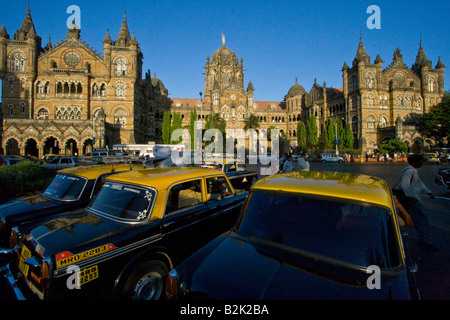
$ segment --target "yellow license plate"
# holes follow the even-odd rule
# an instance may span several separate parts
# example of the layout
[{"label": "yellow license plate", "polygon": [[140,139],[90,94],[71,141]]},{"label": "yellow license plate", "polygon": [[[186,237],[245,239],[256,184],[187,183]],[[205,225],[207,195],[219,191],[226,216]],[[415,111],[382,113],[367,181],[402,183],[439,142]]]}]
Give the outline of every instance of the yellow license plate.
[{"label": "yellow license plate", "polygon": [[21,254],[19,260],[19,267],[20,271],[24,274],[25,277],[27,277],[29,268],[29,265],[25,264],[24,261],[29,258],[31,257],[31,251],[27,248],[24,246],[23,245],[21,252]]}]

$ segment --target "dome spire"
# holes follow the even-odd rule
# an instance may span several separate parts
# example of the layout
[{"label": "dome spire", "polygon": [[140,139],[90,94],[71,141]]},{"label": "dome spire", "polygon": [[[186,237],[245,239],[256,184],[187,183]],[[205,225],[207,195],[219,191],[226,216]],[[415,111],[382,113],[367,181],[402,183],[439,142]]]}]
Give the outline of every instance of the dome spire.
[{"label": "dome spire", "polygon": [[225,36],[222,32],[222,47],[225,47]]}]

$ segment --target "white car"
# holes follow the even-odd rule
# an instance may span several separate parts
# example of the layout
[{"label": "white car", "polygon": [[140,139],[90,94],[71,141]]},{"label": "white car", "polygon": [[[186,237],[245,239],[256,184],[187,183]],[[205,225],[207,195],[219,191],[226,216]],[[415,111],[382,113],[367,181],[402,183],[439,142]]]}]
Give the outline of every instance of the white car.
[{"label": "white car", "polygon": [[66,168],[79,166],[80,164],[77,157],[56,157],[49,162],[41,166],[51,169],[57,170]]},{"label": "white car", "polygon": [[335,154],[331,153],[324,153],[323,155],[322,153],[321,160],[323,162],[336,162],[340,163],[344,162],[344,159],[341,157]]}]

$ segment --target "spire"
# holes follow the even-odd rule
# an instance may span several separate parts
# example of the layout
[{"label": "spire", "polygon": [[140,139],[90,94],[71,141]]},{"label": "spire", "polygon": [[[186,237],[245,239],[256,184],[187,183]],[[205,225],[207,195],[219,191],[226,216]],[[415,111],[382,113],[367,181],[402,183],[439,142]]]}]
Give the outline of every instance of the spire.
[{"label": "spire", "polygon": [[353,66],[355,66],[358,62],[363,61],[367,63],[370,63],[370,58],[367,54],[362,40],[362,36],[360,33],[360,39],[356,55],[353,61]]},{"label": "spire", "polygon": [[0,37],[3,37],[9,39],[9,36],[7,32],[4,24],[3,23],[0,29]]},{"label": "spire", "polygon": [[47,50],[51,49],[52,47],[51,41],[51,37],[49,36],[48,42],[44,49]]},{"label": "spire", "polygon": [[131,38],[130,40],[130,35],[126,19],[126,13],[124,13],[124,17],[123,20],[119,33],[118,37],[115,44],[119,46],[127,46],[130,44]]},{"label": "spire", "polygon": [[112,42],[109,31],[109,29],[107,29],[107,33],[105,37],[102,42],[105,44],[111,44]]},{"label": "spire", "polygon": [[251,80],[250,80],[247,87],[247,92],[253,92],[254,90],[253,84],[252,84]]},{"label": "spire", "polygon": [[446,67],[442,62],[440,58],[441,57],[439,57],[438,61],[435,67],[435,69],[439,69],[443,68],[442,69]]},{"label": "spire", "polygon": [[16,35],[17,37],[16,41],[17,40],[25,40],[28,36],[29,38],[29,34],[36,36],[36,32],[32,18],[30,12],[30,8],[28,4],[27,9],[27,11],[21,26]]}]

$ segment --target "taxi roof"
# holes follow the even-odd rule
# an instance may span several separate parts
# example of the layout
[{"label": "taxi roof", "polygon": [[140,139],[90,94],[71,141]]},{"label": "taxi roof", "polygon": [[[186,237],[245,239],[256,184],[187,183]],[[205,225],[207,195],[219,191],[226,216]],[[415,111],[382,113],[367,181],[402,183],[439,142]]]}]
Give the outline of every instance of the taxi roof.
[{"label": "taxi roof", "polygon": [[206,176],[220,175],[223,176],[223,172],[218,170],[207,169],[192,167],[173,167],[167,168],[158,169],[152,168],[141,170],[137,170],[116,174],[107,178],[108,182],[112,180],[117,181],[149,186],[159,189],[166,189],[173,183],[178,181],[199,178]]},{"label": "taxi roof", "polygon": [[305,172],[295,172],[278,174],[264,178],[258,181],[252,186],[251,190],[279,191],[293,193],[299,193],[322,196],[326,196],[371,203],[388,207],[393,211],[392,197],[389,185],[382,179],[377,177],[365,175],[339,172],[322,172],[309,171]]},{"label": "taxi roof", "polygon": [[[115,173],[116,172],[126,171],[130,170],[130,164],[114,164],[114,167],[110,164],[103,164],[99,165],[91,165],[74,167],[58,170],[58,173],[65,174],[70,174],[80,176],[89,179],[95,179],[102,174],[111,172],[113,169]],[[138,165],[132,164],[131,166],[132,170],[137,170],[144,169],[144,165]]]}]

